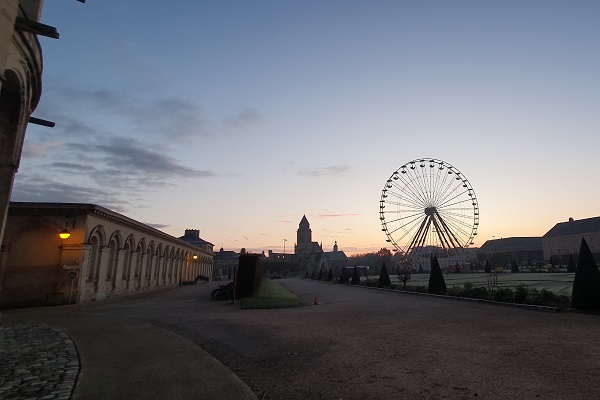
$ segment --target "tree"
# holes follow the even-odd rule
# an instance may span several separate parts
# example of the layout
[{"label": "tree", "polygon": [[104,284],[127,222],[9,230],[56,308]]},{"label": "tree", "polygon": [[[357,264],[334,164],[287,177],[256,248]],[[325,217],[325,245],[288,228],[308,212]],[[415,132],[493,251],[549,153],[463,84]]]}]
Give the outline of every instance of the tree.
[{"label": "tree", "polygon": [[445,280],[442,273],[439,263],[435,255],[431,263],[431,271],[429,281],[428,289],[428,293],[443,293],[447,291]]},{"label": "tree", "polygon": [[409,270],[405,269],[404,269],[398,274],[398,278],[403,284],[403,289],[406,289],[406,285],[409,280],[410,282],[411,277],[411,273]]},{"label": "tree", "polygon": [[485,267],[485,273],[492,273],[490,264],[488,260],[486,260]]},{"label": "tree", "polygon": [[568,265],[567,270],[568,273],[575,273],[577,268],[577,266],[572,256],[573,255],[569,255]]},{"label": "tree", "polygon": [[332,268],[330,268],[329,271],[327,278],[327,281],[332,281],[334,278]]},{"label": "tree", "polygon": [[600,309],[600,272],[593,256],[586,241],[582,238],[578,261],[573,284],[572,295],[572,306],[579,309]]},{"label": "tree", "polygon": [[313,279],[314,281],[315,277],[315,273],[314,269],[312,270],[311,279]]},{"label": "tree", "polygon": [[318,278],[316,279],[321,280],[323,279],[323,269],[321,268],[319,272]]},{"label": "tree", "polygon": [[381,271],[377,271],[379,266],[380,265],[384,264],[391,265],[392,263],[392,253],[389,249],[385,248],[382,248],[376,253],[375,254],[377,258],[374,263],[376,263],[374,267],[375,269],[374,273],[380,272]]},{"label": "tree", "polygon": [[389,275],[386,266],[385,261],[382,265],[380,274],[379,278],[378,287],[381,288],[386,287],[390,287],[391,283]]},{"label": "tree", "polygon": [[513,259],[511,265],[511,273],[519,273],[520,271],[517,263],[515,259]]},{"label": "tree", "polygon": [[351,283],[353,285],[358,284],[360,283],[360,279],[359,275],[358,270],[355,265],[353,272]]}]

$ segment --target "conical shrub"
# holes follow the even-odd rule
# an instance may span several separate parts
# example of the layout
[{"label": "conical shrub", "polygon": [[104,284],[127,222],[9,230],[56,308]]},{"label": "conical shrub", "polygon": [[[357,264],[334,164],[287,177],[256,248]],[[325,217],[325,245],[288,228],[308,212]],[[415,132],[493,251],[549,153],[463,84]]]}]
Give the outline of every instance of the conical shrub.
[{"label": "conical shrub", "polygon": [[485,273],[491,273],[492,271],[491,272],[491,267],[489,263],[490,262],[486,260],[485,269]]},{"label": "conical shrub", "polygon": [[321,268],[319,272],[318,278],[316,279],[321,280],[323,279],[323,269]]},{"label": "conical shrub", "polygon": [[339,282],[343,284],[344,283],[346,283],[349,279],[350,278],[349,273],[345,272],[348,270],[346,268],[342,268],[341,274],[340,275]]},{"label": "conical shrub", "polygon": [[327,277],[327,281],[332,281],[334,278],[333,272],[331,267],[329,270],[329,272]]},{"label": "conical shrub", "polygon": [[600,272],[591,251],[585,240],[586,239],[582,239],[573,285],[572,294],[572,306],[579,309],[592,309],[596,310],[600,309]]},{"label": "conical shrub", "polygon": [[312,270],[311,279],[313,279],[314,281],[315,277],[315,273],[314,269]]},{"label": "conical shrub", "polygon": [[353,272],[351,283],[353,285],[360,284],[360,279],[359,275],[358,270],[355,265]]},{"label": "conical shrub", "polygon": [[569,254],[569,258],[567,270],[568,273],[574,273],[576,272],[577,266],[571,254],[570,256]]},{"label": "conical shrub", "polygon": [[444,278],[438,261],[435,255],[431,263],[431,269],[428,287],[428,293],[445,293],[447,290]]},{"label": "conical shrub", "polygon": [[520,271],[517,263],[516,260],[513,259],[511,265],[511,273],[519,273]]},{"label": "conical shrub", "polygon": [[382,266],[379,278],[378,287],[381,288],[388,287],[388,289],[391,285],[391,283],[390,278],[387,270],[385,262],[382,265]]}]

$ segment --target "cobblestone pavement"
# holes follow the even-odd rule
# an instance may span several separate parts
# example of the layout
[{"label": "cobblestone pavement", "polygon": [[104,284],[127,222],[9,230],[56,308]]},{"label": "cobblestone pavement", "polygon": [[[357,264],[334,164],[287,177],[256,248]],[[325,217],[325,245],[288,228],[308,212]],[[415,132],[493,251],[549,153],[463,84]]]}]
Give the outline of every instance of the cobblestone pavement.
[{"label": "cobblestone pavement", "polygon": [[6,324],[0,320],[0,399],[11,400],[17,399],[30,400],[52,399],[63,400],[70,399],[76,382],[80,367],[79,357],[73,342],[66,333],[41,324],[25,323]]}]

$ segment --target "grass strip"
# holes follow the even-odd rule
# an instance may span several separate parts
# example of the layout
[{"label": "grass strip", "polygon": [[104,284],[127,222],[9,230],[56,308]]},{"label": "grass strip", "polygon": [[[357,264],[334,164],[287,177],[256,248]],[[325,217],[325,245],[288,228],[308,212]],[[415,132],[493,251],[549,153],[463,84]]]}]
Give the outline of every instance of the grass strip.
[{"label": "grass strip", "polygon": [[284,308],[304,306],[309,305],[309,304],[285,288],[280,284],[264,278],[258,290],[252,297],[241,299],[241,307],[244,309],[261,309]]}]

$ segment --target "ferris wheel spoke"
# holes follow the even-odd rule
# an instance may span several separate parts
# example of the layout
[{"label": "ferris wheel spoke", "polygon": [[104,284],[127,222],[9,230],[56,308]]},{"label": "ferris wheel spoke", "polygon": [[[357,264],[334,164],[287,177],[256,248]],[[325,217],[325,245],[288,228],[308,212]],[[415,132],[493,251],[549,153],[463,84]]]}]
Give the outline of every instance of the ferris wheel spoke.
[{"label": "ferris wheel spoke", "polygon": [[412,189],[413,194],[425,207],[426,201],[425,194],[422,187],[421,181],[417,172],[417,167],[413,165],[407,172],[407,177]]},{"label": "ferris wheel spoke", "polygon": [[464,223],[464,221],[453,219],[455,218],[444,218],[444,220],[448,226],[452,228],[451,230],[462,237],[469,239],[471,235],[470,231],[471,231],[473,225],[468,225]]},{"label": "ferris wheel spoke", "polygon": [[[405,174],[399,174],[399,178],[408,190],[408,194],[413,197],[415,201],[424,206],[426,206],[423,197],[422,199],[422,194],[418,186],[415,182],[415,178],[410,176],[410,171]],[[408,174],[409,176],[406,177],[402,176]]]},{"label": "ferris wheel spoke", "polygon": [[440,174],[442,170],[439,169],[439,167],[434,165],[434,166],[435,167],[431,168],[432,172],[432,176],[434,176],[434,179],[432,187],[432,203],[436,205],[437,199],[438,194],[439,196],[439,186],[442,181]]},{"label": "ferris wheel spoke", "polygon": [[[395,192],[389,191],[389,192],[393,193],[396,197],[406,199],[409,201],[410,201],[416,205],[414,206],[422,207],[422,206],[418,201],[412,200],[407,196],[405,194],[404,196]],[[395,182],[393,182],[392,185],[401,191],[402,191],[402,188]],[[410,197],[412,197],[412,199],[414,199],[414,195]]]},{"label": "ferris wheel spoke", "polygon": [[[422,205],[418,203],[413,201],[409,198],[405,196],[397,195],[393,195],[392,194],[391,199],[386,199],[390,197],[391,196],[389,194],[380,200],[388,204],[397,204],[395,205],[404,204],[408,204],[413,207],[418,209],[422,208]],[[399,203],[403,201],[406,201],[406,203]],[[394,199],[396,200],[391,200]]]},{"label": "ferris wheel spoke", "polygon": [[427,235],[431,221],[431,218],[427,215],[422,221],[416,233],[412,238],[409,243],[406,249],[406,254],[411,253],[414,248],[422,245]]},{"label": "ferris wheel spoke", "polygon": [[450,229],[442,217],[438,214],[438,216],[440,223],[443,227],[445,232],[451,240],[450,240],[452,243],[454,248],[459,247],[461,247],[460,241],[459,241],[454,232]]},{"label": "ferris wheel spoke", "polygon": [[445,221],[449,224],[453,226],[454,230],[461,231],[464,235],[468,236],[469,235],[466,229],[471,230],[473,225],[469,224],[468,224],[461,220],[457,220],[453,218],[445,218]]},{"label": "ferris wheel spoke", "polygon": [[[387,224],[392,224],[396,222],[404,221],[408,219],[411,219],[416,217],[418,218],[422,216],[422,213],[418,212],[420,213],[413,213],[413,214],[402,217],[401,217],[388,221]],[[403,225],[402,227],[404,227]]]},{"label": "ferris wheel spoke", "polygon": [[451,174],[450,169],[449,171],[446,175],[444,186],[441,188],[440,193],[437,199],[436,204],[440,204],[444,202],[444,201],[449,195],[450,197],[455,190],[456,192],[455,179],[449,174]]},{"label": "ferris wheel spoke", "polygon": [[402,224],[388,233],[392,234],[395,233],[399,230],[402,229],[409,232],[414,228],[415,221],[419,221],[422,216],[421,214],[415,214],[409,217],[406,217],[406,220],[402,220],[398,219],[394,222],[398,222]]},{"label": "ferris wheel spoke", "polygon": [[442,206],[437,206],[438,210],[460,210],[462,209],[473,210],[473,201],[470,199],[463,199],[452,203],[446,204]]},{"label": "ferris wheel spoke", "polygon": [[456,203],[448,203],[458,198],[464,194],[468,192],[467,191],[463,191],[459,193],[457,193],[452,197],[446,199],[441,203],[439,205],[440,209],[441,208],[445,207],[450,204],[451,205]]}]

